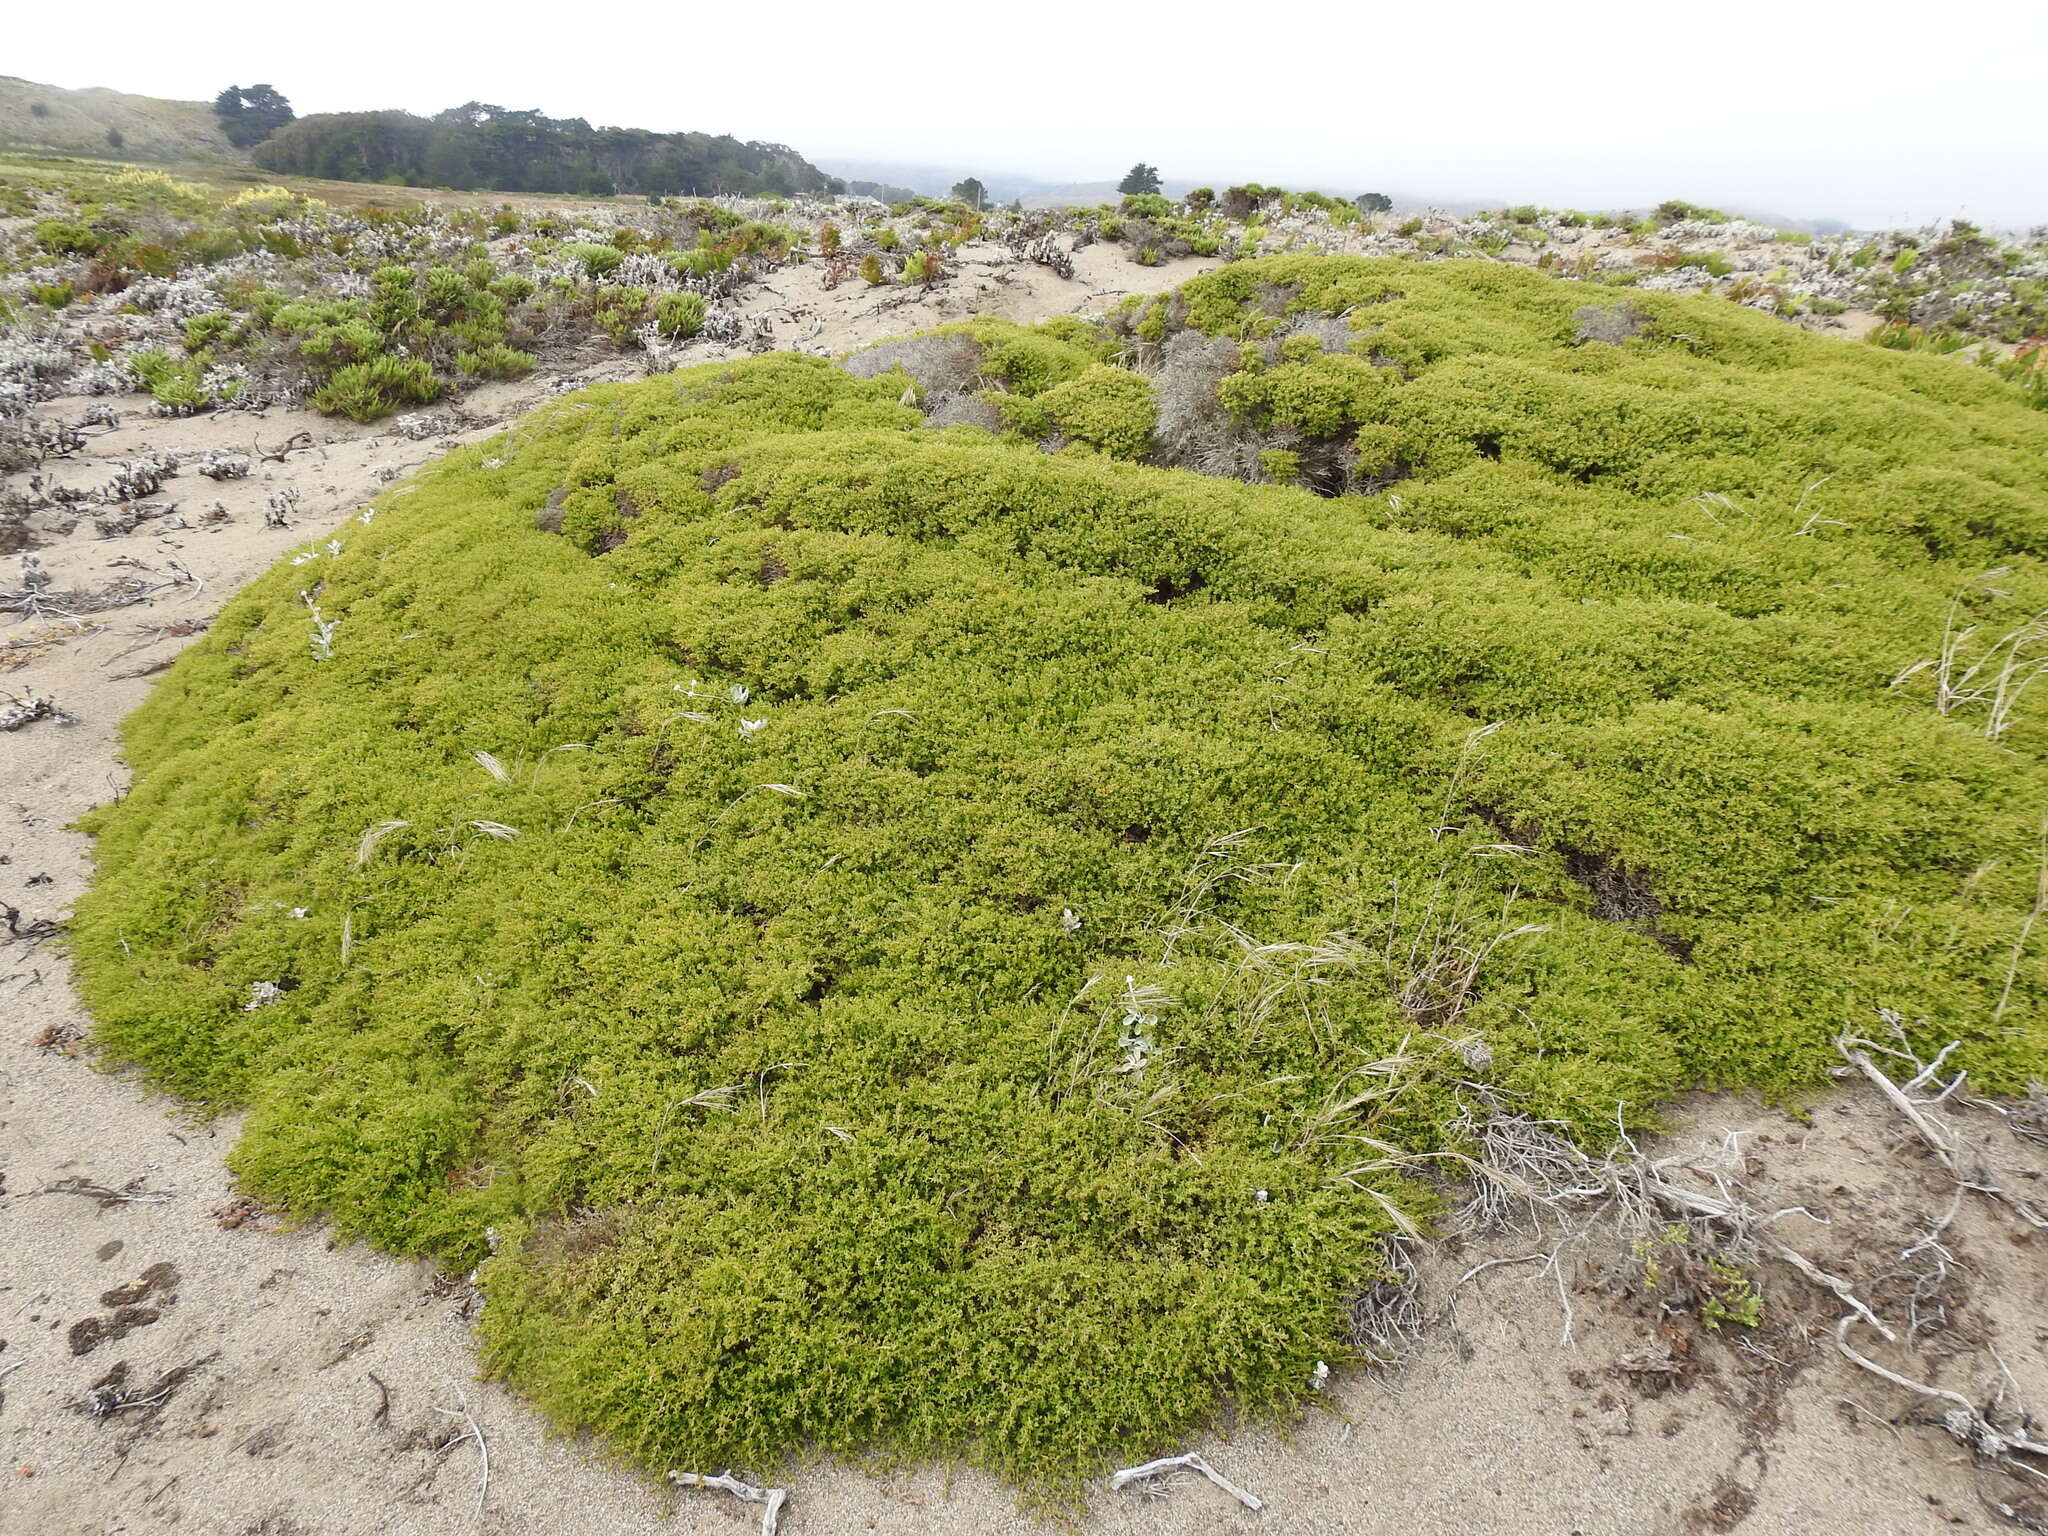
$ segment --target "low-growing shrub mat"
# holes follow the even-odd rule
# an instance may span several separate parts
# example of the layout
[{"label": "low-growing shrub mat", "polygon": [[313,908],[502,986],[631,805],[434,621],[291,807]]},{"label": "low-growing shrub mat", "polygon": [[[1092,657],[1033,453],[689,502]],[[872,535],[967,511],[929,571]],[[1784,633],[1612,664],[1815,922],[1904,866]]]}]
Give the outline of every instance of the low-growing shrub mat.
[{"label": "low-growing shrub mat", "polygon": [[[1326,499],[923,424],[904,383],[785,354],[589,392],[431,470],[240,596],[130,723],[134,792],[94,816],[100,874],[74,928],[80,975],[106,1045],[182,1095],[250,1110],[232,1163],[247,1188],[399,1251],[484,1267],[488,1363],[551,1410],[654,1466],[763,1468],[798,1450],[967,1454],[1041,1487],[1162,1447],[1219,1412],[1282,1413],[1347,1342],[1348,1303],[1383,1274],[1386,1237],[1433,1218],[1490,1105],[1563,1121],[1594,1142],[1699,1083],[1794,1094],[1824,1082],[1834,1034],[1886,1007],[1995,1092],[2042,1070],[2044,960],[2028,930],[2048,788],[2036,719],[1966,693],[1960,671],[2047,602],[2048,419],[1950,361],[1822,342],[1724,304],[1645,299],[1649,328],[1618,346],[1573,343],[1583,288],[1501,268],[1343,262],[1283,270],[1360,334],[1400,340],[1372,406],[1413,472],[1385,496]],[[1225,331],[1276,290],[1237,267],[1188,290],[1195,323]],[[1931,671],[1888,685],[1943,644],[1959,631],[1941,712]]]}]

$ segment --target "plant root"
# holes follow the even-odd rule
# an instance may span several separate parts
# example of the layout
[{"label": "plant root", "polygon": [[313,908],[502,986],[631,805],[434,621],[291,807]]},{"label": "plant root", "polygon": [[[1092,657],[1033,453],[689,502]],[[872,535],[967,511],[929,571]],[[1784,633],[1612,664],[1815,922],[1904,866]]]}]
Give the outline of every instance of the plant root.
[{"label": "plant root", "polygon": [[[1962,1188],[1999,1200],[2032,1227],[2048,1231],[2048,1217],[2005,1186],[2004,1176],[1933,1110],[1933,1106],[1960,1092],[1967,1074],[1960,1072],[1944,1084],[1938,1074],[1948,1054],[1956,1048],[1953,1042],[1926,1063],[1906,1049],[1882,1045],[1860,1037],[1843,1035],[1834,1042],[1842,1057],[1887,1099]],[[1905,1061],[1914,1068],[1913,1076],[1902,1082],[1894,1080],[1872,1057],[1873,1052]],[[1916,1091],[1930,1084],[1940,1085],[1940,1091],[1930,1098],[1915,1098]],[[1882,1012],[1902,1042],[1903,1032],[1898,1015]]]}]

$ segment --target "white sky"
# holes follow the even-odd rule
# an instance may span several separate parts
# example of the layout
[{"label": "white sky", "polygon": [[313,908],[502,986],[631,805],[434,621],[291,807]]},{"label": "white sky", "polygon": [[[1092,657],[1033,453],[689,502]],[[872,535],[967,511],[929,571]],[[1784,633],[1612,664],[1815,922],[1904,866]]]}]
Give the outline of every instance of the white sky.
[{"label": "white sky", "polygon": [[1084,180],[1113,179],[1141,157],[1170,177],[1586,206],[1641,205],[1669,197],[1868,225],[1917,224],[1956,214],[2005,228],[2048,221],[2048,0],[1807,0],[1795,6],[1647,3],[1566,9],[1525,0],[1152,5],[791,0],[765,7],[609,0],[607,4],[251,3],[233,0],[192,8],[103,0],[87,12],[25,2],[0,37],[0,72],[68,87],[100,85],[145,94],[208,99],[225,84],[275,83],[301,113],[394,106],[427,113],[471,99],[609,124],[718,132],[788,143],[812,159],[844,155]]}]

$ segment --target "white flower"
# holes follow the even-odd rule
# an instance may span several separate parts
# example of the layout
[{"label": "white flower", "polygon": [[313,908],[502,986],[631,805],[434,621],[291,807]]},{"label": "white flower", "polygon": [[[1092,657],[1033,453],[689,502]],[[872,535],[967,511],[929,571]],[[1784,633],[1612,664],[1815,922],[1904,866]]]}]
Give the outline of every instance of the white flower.
[{"label": "white flower", "polygon": [[739,734],[742,741],[748,741],[765,728],[768,723],[767,719],[749,719],[743,717],[739,723]]},{"label": "white flower", "polygon": [[1061,924],[1065,932],[1072,934],[1079,932],[1082,926],[1081,920],[1071,909],[1063,908],[1060,917]]}]

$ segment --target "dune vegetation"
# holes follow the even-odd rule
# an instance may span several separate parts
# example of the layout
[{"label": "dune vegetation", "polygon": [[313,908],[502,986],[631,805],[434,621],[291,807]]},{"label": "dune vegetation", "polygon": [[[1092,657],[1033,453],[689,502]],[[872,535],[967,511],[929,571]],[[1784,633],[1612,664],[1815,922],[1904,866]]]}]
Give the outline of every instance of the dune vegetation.
[{"label": "dune vegetation", "polygon": [[1985,369],[1812,336],[1744,306],[1663,293],[1610,293],[1500,264],[1287,257],[1240,262],[1094,324],[973,322],[834,363],[782,353],[586,391],[434,466],[239,595],[128,725],[134,791],[93,816],[99,872],[72,937],[103,1045],[181,1095],[248,1114],[232,1162],[252,1194],[398,1250],[481,1271],[488,1361],[552,1412],[654,1467],[765,1469],[805,1449],[962,1454],[1047,1489],[1234,1413],[1286,1414],[1318,1372],[1370,1353],[1351,1308],[1387,1272],[1389,1239],[1444,1219],[1492,1114],[1552,1120],[1597,1147],[1693,1086],[1752,1087],[1789,1102],[1826,1082],[1836,1035],[1893,1015],[1925,1055],[1950,1042],[1982,1091],[2015,1091],[2048,1064],[2042,912],[2048,648],[2048,417]]}]

